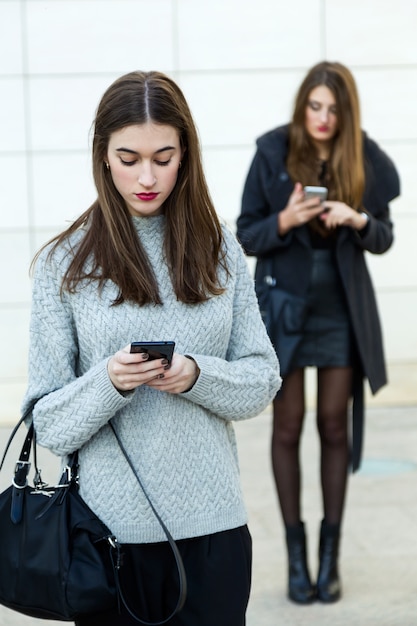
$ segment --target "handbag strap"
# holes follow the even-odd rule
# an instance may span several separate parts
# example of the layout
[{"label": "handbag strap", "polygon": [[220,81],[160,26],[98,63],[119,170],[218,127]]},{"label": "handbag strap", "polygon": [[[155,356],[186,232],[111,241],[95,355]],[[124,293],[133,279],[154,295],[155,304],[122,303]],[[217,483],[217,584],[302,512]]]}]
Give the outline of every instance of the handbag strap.
[{"label": "handbag strap", "polygon": [[133,619],[147,626],[159,626],[168,622],[173,616],[179,612],[185,603],[187,592],[187,588],[186,575],[181,555],[173,538],[154,506],[144,487],[142,482],[115,428],[113,423],[109,420],[109,425],[112,430],[120,448],[134,475],[144,495],[156,518],[163,530],[173,553],[175,559],[179,581],[179,591],[177,603],[171,614],[164,620],[156,622],[149,622],[142,619],[137,616],[131,611],[121,590],[120,580],[118,586],[121,599],[126,609]]},{"label": "handbag strap", "polygon": [[[35,403],[33,403],[26,411],[20,419],[13,429],[11,434],[6,445],[0,464],[0,470],[2,469],[7,453],[14,438],[17,432],[24,421],[31,416],[32,411]],[[27,462],[29,456],[33,434],[33,428],[31,433],[29,428],[28,434],[25,440],[21,453],[19,460],[23,460]]]},{"label": "handbag strap", "polygon": [[[30,468],[29,460],[31,449],[32,448],[33,463],[35,468],[34,483],[34,487],[41,487],[46,484],[42,481],[41,472],[38,466],[37,459],[36,432],[34,429],[32,422],[28,429],[28,431],[22,448],[18,462],[20,466],[16,466],[15,474],[23,469],[21,465],[25,465],[26,478]],[[8,451],[13,440],[21,425],[29,418],[32,420],[32,411],[38,399],[32,401],[13,429],[5,448],[0,464],[0,472],[4,464]],[[32,446],[32,439],[33,441],[33,449]]]}]

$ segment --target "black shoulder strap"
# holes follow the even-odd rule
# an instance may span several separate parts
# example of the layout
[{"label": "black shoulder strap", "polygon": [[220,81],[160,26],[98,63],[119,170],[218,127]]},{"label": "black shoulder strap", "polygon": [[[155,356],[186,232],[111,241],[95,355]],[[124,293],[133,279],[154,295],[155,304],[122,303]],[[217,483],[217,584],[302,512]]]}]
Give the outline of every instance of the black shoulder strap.
[{"label": "black shoulder strap", "polygon": [[167,623],[175,614],[181,610],[185,602],[187,593],[187,588],[186,575],[182,559],[175,541],[158,513],[148,495],[136,470],[111,420],[109,424],[114,434],[122,452],[142,490],[155,516],[162,528],[166,536],[175,558],[179,580],[179,594],[177,604],[173,611],[167,618],[162,621],[156,622],[147,622],[137,617],[129,608],[123,595],[120,589],[120,596],[126,609],[133,618],[143,624],[147,625],[158,626]]},{"label": "black shoulder strap", "polygon": [[[7,453],[14,438],[16,434],[23,422],[31,416],[33,408],[36,402],[33,402],[29,407],[24,414],[19,420],[13,429],[5,448],[2,459],[0,463],[0,470],[2,469]],[[24,450],[28,449],[30,453],[30,449],[34,432],[33,430],[33,423],[31,428],[29,428],[28,434],[25,440],[21,455],[22,456]]]}]

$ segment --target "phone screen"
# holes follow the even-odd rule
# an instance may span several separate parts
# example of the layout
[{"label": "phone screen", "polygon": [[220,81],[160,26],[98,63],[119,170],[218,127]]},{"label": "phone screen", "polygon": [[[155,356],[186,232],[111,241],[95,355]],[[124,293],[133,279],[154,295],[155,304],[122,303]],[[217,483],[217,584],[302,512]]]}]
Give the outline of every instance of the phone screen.
[{"label": "phone screen", "polygon": [[141,353],[145,352],[149,354],[149,360],[163,359],[167,359],[170,364],[171,362],[175,346],[175,341],[162,341],[160,342],[132,342],[130,350],[131,353]]}]

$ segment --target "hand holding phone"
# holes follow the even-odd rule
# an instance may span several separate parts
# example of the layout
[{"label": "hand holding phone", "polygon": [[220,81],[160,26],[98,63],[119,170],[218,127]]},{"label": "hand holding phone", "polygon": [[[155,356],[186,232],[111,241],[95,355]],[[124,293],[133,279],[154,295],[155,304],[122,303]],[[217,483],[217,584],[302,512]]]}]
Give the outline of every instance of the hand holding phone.
[{"label": "hand holding phone", "polygon": [[165,359],[167,360],[169,364],[171,363],[174,351],[175,345],[175,341],[162,341],[156,342],[152,341],[148,342],[144,341],[139,341],[137,342],[132,342],[130,348],[130,353],[146,353],[150,356],[148,360]]}]

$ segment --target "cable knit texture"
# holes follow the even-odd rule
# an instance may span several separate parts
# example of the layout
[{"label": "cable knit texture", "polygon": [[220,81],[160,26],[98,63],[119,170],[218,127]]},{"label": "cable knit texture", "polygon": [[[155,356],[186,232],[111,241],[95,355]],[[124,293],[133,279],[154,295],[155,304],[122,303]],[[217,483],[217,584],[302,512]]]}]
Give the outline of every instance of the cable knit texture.
[{"label": "cable knit texture", "polygon": [[[35,398],[41,398],[34,411],[34,421],[39,443],[61,456],[80,449],[80,490],[85,501],[112,530],[122,543],[148,543],[166,539],[129,468],[107,423],[112,418],[151,499],[175,539],[198,536],[234,528],[246,523],[247,519],[241,492],[233,421],[257,416],[272,400],[280,386],[279,366],[259,313],[253,284],[243,252],[230,230],[224,228],[230,277],[220,272],[226,292],[199,305],[187,305],[176,300],[163,254],[164,216],[132,219],[156,273],[163,304],[141,306],[126,302],[118,306],[111,306],[118,293],[116,285],[109,280],[100,293],[96,283],[85,283],[73,294],[60,294],[60,285],[72,251],[83,233],[76,233],[67,247],[61,247],[48,261],[46,248],[37,261],[33,286],[28,388],[23,409]],[[199,379],[189,392],[171,395],[142,385],[131,393],[121,394],[111,383],[107,371],[108,358],[131,341],[175,340],[176,352],[192,356],[200,369]]]}]

